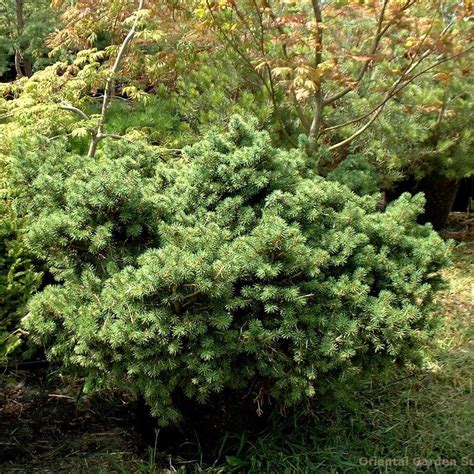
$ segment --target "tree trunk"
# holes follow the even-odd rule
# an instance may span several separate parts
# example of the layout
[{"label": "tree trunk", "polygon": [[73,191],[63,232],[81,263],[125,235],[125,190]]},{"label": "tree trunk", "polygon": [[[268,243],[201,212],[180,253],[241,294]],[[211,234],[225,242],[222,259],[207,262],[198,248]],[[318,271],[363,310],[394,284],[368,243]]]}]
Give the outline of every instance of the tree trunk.
[{"label": "tree trunk", "polygon": [[15,62],[15,67],[17,78],[20,78],[24,76],[24,75],[21,69],[21,54],[19,49],[17,47],[15,50],[15,54],[14,58]]},{"label": "tree trunk", "polygon": [[33,73],[33,69],[32,62],[29,57],[23,56],[23,69],[26,77],[31,77]]},{"label": "tree trunk", "polygon": [[435,230],[439,230],[445,227],[455,199],[459,185],[459,180],[450,179],[439,175],[434,174],[426,177],[421,181],[418,190],[425,193],[426,201],[425,212],[420,219],[423,222],[431,222]]},{"label": "tree trunk", "polygon": [[474,200],[474,177],[470,177],[468,178],[464,178],[460,180],[458,191],[453,206],[452,211],[467,212],[470,200]]},{"label": "tree trunk", "polygon": [[[15,65],[18,77],[21,77],[25,75],[29,78],[32,74],[32,64],[31,59],[26,56],[22,50],[21,42],[20,38],[23,32],[25,26],[24,13],[24,0],[16,0],[16,13],[17,27],[18,41],[20,42],[17,47],[15,53]],[[21,61],[23,64],[23,72],[21,69]]]}]

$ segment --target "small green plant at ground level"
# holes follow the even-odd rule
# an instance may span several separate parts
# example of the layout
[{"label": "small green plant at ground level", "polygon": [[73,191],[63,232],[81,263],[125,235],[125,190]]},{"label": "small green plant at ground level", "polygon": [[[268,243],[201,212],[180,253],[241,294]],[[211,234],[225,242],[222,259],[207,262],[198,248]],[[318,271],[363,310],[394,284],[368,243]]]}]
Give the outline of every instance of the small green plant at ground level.
[{"label": "small green plant at ground level", "polygon": [[21,317],[26,314],[25,308],[29,297],[38,285],[40,274],[36,272],[28,257],[21,235],[21,222],[12,209],[9,200],[1,198],[0,203],[0,363],[5,364],[8,358],[21,343],[19,327]]}]

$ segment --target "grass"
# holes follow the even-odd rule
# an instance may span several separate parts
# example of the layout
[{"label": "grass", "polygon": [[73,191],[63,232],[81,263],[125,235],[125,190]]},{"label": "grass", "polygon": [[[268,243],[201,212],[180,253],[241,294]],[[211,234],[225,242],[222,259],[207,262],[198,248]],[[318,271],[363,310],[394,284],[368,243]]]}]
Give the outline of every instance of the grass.
[{"label": "grass", "polygon": [[[130,409],[125,399],[114,406],[101,401],[97,404],[87,401],[85,406],[76,406],[70,396],[58,392],[57,384],[50,386],[44,381],[41,390],[20,376],[0,388],[0,472],[30,472],[38,468],[42,472],[102,472],[135,473],[176,472],[322,473],[423,472],[472,472],[474,468],[474,402],[472,377],[474,366],[474,226],[469,235],[463,235],[465,242],[458,245],[455,251],[454,266],[445,272],[451,288],[442,295],[444,311],[444,327],[433,350],[433,362],[420,371],[403,370],[397,373],[392,382],[377,386],[367,386],[355,394],[351,407],[335,405],[334,410],[315,409],[311,416],[292,415],[274,420],[270,427],[257,435],[230,433],[223,437],[213,453],[203,452],[199,439],[185,447],[186,457],[164,452],[158,441],[151,448],[139,449],[131,423]],[[2,463],[1,454],[2,446],[7,448],[16,445],[20,455]],[[6,433],[11,427],[13,434],[2,439],[2,430]]]}]

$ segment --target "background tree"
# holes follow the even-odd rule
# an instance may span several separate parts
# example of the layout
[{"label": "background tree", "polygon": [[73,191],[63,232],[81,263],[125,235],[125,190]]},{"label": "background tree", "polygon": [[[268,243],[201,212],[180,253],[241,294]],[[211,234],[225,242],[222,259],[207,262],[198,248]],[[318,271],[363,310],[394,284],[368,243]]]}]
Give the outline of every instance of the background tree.
[{"label": "background tree", "polygon": [[[417,192],[424,191],[427,198],[425,219],[440,229],[446,225],[448,215],[460,181],[474,174],[474,160],[472,154],[473,134],[469,122],[474,104],[472,96],[465,91],[472,87],[473,79],[470,55],[466,55],[455,61],[438,66],[436,74],[421,77],[415,82],[409,85],[398,98],[387,103],[384,115],[367,130],[364,136],[364,140],[353,142],[349,149],[351,153],[363,154],[379,171],[379,187],[388,190],[388,196],[395,196],[404,191]],[[362,97],[346,105],[346,109],[334,110],[336,122],[344,123],[344,116],[361,114],[368,105],[366,98]],[[350,124],[339,129],[346,136],[350,136],[356,130],[357,124]]]},{"label": "background tree", "polygon": [[[140,16],[140,27],[133,42],[124,54],[120,77],[126,79],[130,86],[129,93],[134,86],[145,91],[163,84],[171,87],[176,81],[183,68],[199,67],[197,57],[201,51],[211,51],[214,44],[212,37],[198,22],[193,21],[191,6],[195,3],[191,0],[167,0],[158,2],[145,1]],[[80,0],[71,4],[64,1],[54,1],[55,8],[65,8],[62,18],[63,27],[50,37],[48,42],[55,52],[75,53],[93,49],[106,52],[101,59],[102,66],[111,68],[118,51],[130,29],[129,19],[139,6],[139,1],[106,0],[97,4],[88,0]]]},{"label": "background tree", "polygon": [[31,76],[34,70],[41,68],[49,62],[48,55],[49,50],[46,44],[46,37],[52,32],[54,28],[59,26],[57,12],[51,8],[51,2],[47,0],[0,0],[0,78],[14,65],[16,77]]},{"label": "background tree", "polygon": [[[396,97],[412,82],[422,75],[436,72],[437,68],[448,61],[459,60],[471,50],[468,22],[471,6],[454,1],[348,1],[325,2],[318,0],[298,0],[285,2],[233,0],[218,2],[205,0],[198,12],[216,32],[222,43],[256,74],[265,86],[276,110],[283,107],[298,119],[298,128],[308,136],[310,147],[314,149],[316,142],[325,143],[331,151],[344,148],[363,133],[377,120],[389,101]],[[333,120],[334,110],[347,110],[346,104],[360,97],[367,97],[369,107],[358,116],[345,116],[343,122]],[[341,133],[340,128],[356,123],[357,127],[348,137]],[[286,94],[282,100],[277,90],[283,90]]]}]

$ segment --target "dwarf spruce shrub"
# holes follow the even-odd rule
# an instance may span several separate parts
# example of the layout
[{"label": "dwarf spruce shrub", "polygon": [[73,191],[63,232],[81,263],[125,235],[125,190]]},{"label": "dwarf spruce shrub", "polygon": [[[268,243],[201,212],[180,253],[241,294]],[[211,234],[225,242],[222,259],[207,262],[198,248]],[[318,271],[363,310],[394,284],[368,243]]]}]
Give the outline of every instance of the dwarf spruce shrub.
[{"label": "dwarf spruce shrub", "polygon": [[30,250],[45,261],[56,280],[31,299],[26,325],[33,339],[46,347],[50,358],[80,370],[86,376],[86,389],[118,387],[143,396],[162,423],[173,422],[180,416],[172,395],[179,390],[192,399],[205,402],[211,394],[227,389],[252,394],[264,407],[270,399],[274,404],[291,405],[314,396],[336,381],[371,368],[412,360],[421,352],[434,327],[433,295],[441,283],[438,272],[447,260],[447,246],[428,226],[417,225],[416,218],[423,206],[423,197],[404,195],[381,212],[376,210],[376,198],[356,195],[344,185],[314,176],[311,165],[299,151],[283,151],[272,147],[268,133],[256,130],[255,124],[235,116],[226,133],[213,133],[186,150],[181,159],[165,160],[148,147],[123,141],[108,143],[94,161],[68,152],[63,143],[39,144],[36,150],[19,150],[16,171],[19,210],[28,216],[26,237]]}]

